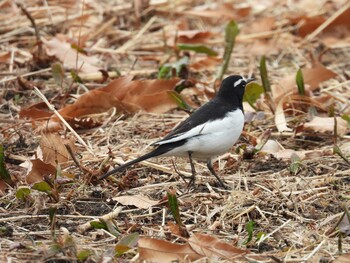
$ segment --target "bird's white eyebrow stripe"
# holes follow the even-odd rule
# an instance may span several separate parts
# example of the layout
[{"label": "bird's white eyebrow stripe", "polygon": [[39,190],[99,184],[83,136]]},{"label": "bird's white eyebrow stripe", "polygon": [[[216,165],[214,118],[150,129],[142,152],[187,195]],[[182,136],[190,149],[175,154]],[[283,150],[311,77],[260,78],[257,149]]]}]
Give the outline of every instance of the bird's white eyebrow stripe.
[{"label": "bird's white eyebrow stripe", "polygon": [[242,79],[240,79],[235,82],[234,83],[234,87],[238,86],[242,81],[244,81],[243,77]]}]

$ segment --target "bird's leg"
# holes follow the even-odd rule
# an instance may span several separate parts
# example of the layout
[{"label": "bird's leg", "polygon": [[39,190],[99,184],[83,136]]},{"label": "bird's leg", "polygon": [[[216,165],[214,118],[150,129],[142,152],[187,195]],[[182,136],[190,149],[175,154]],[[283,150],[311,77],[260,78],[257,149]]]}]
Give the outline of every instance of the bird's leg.
[{"label": "bird's leg", "polygon": [[223,182],[220,178],[216,173],[213,168],[211,159],[208,159],[207,162],[207,167],[211,173],[215,176],[222,188],[223,187],[224,189],[228,189],[227,188]]},{"label": "bird's leg", "polygon": [[173,166],[175,171],[182,179],[186,184],[186,180],[184,179],[189,178],[180,172],[182,171],[179,171],[174,161],[175,160],[172,160]]},{"label": "bird's leg", "polygon": [[195,186],[195,179],[196,173],[194,164],[192,158],[192,152],[190,151],[189,150],[188,155],[191,167],[191,171],[192,175],[190,178],[190,180],[188,184],[188,188],[192,187],[191,186],[192,184],[194,188]]}]

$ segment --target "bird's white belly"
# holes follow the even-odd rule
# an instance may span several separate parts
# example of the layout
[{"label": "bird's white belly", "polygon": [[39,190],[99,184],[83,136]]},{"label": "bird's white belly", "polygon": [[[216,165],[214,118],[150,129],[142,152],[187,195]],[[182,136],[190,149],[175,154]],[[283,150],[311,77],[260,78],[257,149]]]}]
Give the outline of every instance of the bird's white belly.
[{"label": "bird's white belly", "polygon": [[[241,133],[243,129],[244,119],[243,113],[241,111],[239,112],[232,113],[232,118],[229,118],[224,121],[220,120],[212,122],[210,127],[203,127],[203,133],[196,136],[189,138],[185,144],[174,149],[163,155],[166,156],[175,156],[184,157],[188,156],[188,152],[192,152],[192,157],[196,159],[203,160],[207,160],[214,157],[221,155],[227,152],[239,138]],[[217,126],[214,130],[213,124]]]}]

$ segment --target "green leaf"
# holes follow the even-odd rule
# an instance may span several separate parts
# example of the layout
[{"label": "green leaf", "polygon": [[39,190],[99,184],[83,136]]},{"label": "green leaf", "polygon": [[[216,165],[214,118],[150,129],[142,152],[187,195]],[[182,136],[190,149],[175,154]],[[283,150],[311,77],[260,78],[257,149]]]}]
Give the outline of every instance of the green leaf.
[{"label": "green leaf", "polygon": [[65,72],[61,63],[54,63],[51,65],[51,69],[52,75],[55,81],[57,86],[62,87],[64,80]]},{"label": "green leaf", "polygon": [[30,188],[26,187],[19,187],[16,192],[16,198],[20,200],[24,200],[28,197],[26,196],[29,196],[31,192]]},{"label": "green leaf", "polygon": [[79,251],[77,254],[77,260],[79,261],[83,261],[85,262],[89,256],[93,255],[94,254],[91,250],[86,249]]},{"label": "green leaf", "polygon": [[170,64],[165,64],[161,67],[160,68],[158,74],[158,79],[170,79],[172,77],[171,73],[172,75],[172,65]]},{"label": "green leaf", "polygon": [[243,100],[247,102],[255,109],[255,105],[254,105],[257,99],[261,97],[259,96],[264,93],[264,88],[258,84],[254,82],[253,82],[251,83],[250,83],[246,86]]},{"label": "green leaf", "polygon": [[296,82],[298,89],[298,93],[303,96],[305,95],[304,79],[303,76],[302,70],[299,68],[296,75]]},{"label": "green leaf", "polygon": [[132,233],[128,235],[123,237],[118,243],[115,248],[116,255],[117,257],[123,254],[129,250],[136,245],[139,238],[139,234],[137,233]]},{"label": "green leaf", "polygon": [[193,51],[197,53],[202,53],[206,54],[210,56],[217,56],[218,54],[217,52],[208,47],[204,45],[198,44],[177,44],[177,47],[181,50],[188,50]]},{"label": "green leaf", "polygon": [[177,92],[173,90],[168,91],[168,93],[171,98],[177,104],[179,108],[187,112],[193,112],[193,108],[186,103],[186,102],[181,95]]},{"label": "green leaf", "polygon": [[185,68],[186,70],[186,68],[189,63],[189,57],[187,56],[185,56],[173,63],[167,63],[160,67],[158,74],[158,79],[169,79],[173,77],[173,71],[175,71],[175,76],[178,77]]},{"label": "green leaf", "polygon": [[41,192],[50,193],[52,189],[50,185],[47,182],[43,181],[41,182],[36,183],[32,186],[32,190],[33,189],[37,190]]},{"label": "green leaf", "polygon": [[258,241],[264,237],[265,235],[266,237],[266,233],[264,232],[258,232],[257,237],[257,241]]},{"label": "green leaf", "polygon": [[124,254],[125,253],[130,250],[130,247],[126,246],[128,245],[121,244],[117,244],[115,247],[115,257],[118,257]]},{"label": "green leaf", "polygon": [[114,223],[112,219],[108,220],[105,221],[107,228],[108,232],[117,237],[120,236],[120,232],[116,225]]},{"label": "green leaf", "polygon": [[263,55],[260,60],[260,74],[263,86],[265,92],[271,92],[271,88],[270,83],[268,79],[268,74],[266,64],[266,59],[265,55]]},{"label": "green leaf", "polygon": [[105,222],[97,221],[93,221],[91,222],[90,223],[91,227],[95,229],[103,229],[108,230],[107,226]]},{"label": "green leaf", "polygon": [[248,238],[244,243],[244,244],[248,244],[252,239],[253,238],[253,234],[255,223],[254,221],[249,221],[246,225],[246,229],[248,233]]},{"label": "green leaf", "polygon": [[293,153],[291,156],[291,159],[290,170],[293,174],[297,174],[297,173],[299,170],[299,168],[301,164],[301,160],[299,156],[297,154]]},{"label": "green leaf", "polygon": [[179,208],[177,198],[175,194],[175,192],[169,191],[167,193],[169,207],[171,211],[175,221],[179,226],[182,226],[182,223],[180,217]]},{"label": "green leaf", "polygon": [[4,149],[3,145],[0,145],[0,179],[4,180],[7,184],[12,185],[14,185],[13,180],[12,180],[10,175],[6,168],[5,161],[5,156]]},{"label": "green leaf", "polygon": [[346,114],[342,115],[341,118],[345,120],[346,121],[347,121],[349,127],[350,125],[350,116]]},{"label": "green leaf", "polygon": [[72,69],[70,73],[72,78],[74,82],[79,83],[81,83],[82,85],[83,81],[82,80],[77,73],[73,70]]},{"label": "green leaf", "polygon": [[228,67],[230,60],[236,37],[239,33],[239,29],[237,23],[233,20],[231,20],[226,27],[225,32],[225,48],[223,58],[223,63],[218,73],[218,79],[221,81]]}]

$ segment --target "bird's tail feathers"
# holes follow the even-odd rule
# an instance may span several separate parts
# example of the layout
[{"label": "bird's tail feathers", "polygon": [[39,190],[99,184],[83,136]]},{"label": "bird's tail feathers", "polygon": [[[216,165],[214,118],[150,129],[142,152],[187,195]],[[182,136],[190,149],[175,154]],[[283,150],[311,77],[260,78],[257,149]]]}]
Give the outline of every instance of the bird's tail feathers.
[{"label": "bird's tail feathers", "polygon": [[125,163],[108,172],[99,178],[97,179],[100,180],[106,178],[111,175],[115,173],[119,172],[125,169],[130,166],[140,162],[148,159],[154,157],[164,154],[164,153],[168,151],[162,147],[158,147],[152,151],[135,159]]}]

